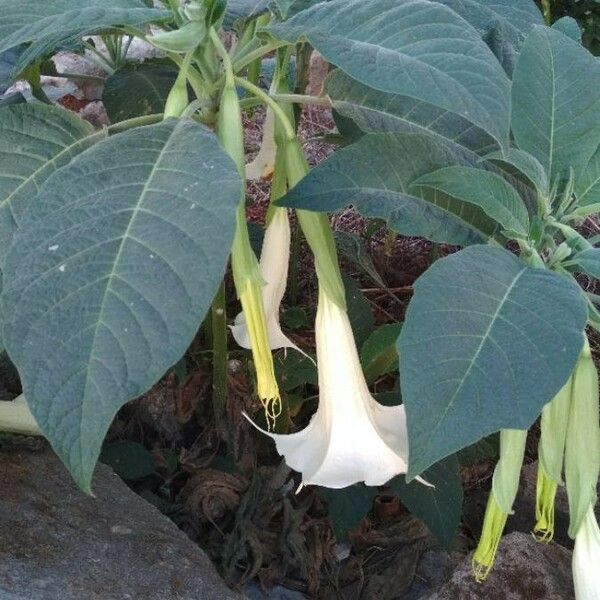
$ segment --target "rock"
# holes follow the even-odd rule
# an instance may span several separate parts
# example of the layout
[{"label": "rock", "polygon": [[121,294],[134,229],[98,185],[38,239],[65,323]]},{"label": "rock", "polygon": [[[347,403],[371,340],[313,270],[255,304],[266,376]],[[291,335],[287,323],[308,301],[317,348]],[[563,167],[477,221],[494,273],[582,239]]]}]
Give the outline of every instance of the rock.
[{"label": "rock", "polygon": [[515,532],[504,537],[499,547],[494,568],[484,583],[477,583],[472,577],[472,553],[459,565],[448,582],[434,594],[429,596],[429,600],[574,600],[574,594],[571,571],[571,552],[556,543],[544,544],[535,541],[531,535],[519,532]]},{"label": "rock", "polygon": [[240,600],[240,596],[227,588],[204,553],[169,520],[133,492],[106,466],[99,464],[93,482],[94,497],[87,496],[74,485],[64,467],[44,441],[27,438],[8,437],[0,440],[0,594],[0,598],[14,600]]},{"label": "rock", "polygon": [[79,75],[83,77],[71,79],[78,85],[82,92],[83,97],[87,100],[97,100],[101,99],[104,85],[104,80],[107,75],[106,71],[84,56],[68,52],[60,52],[52,58],[58,73],[65,73],[71,75]]},{"label": "rock", "polygon": [[110,125],[110,121],[106,112],[104,105],[101,101],[95,101],[89,103],[79,111],[79,116],[91,123],[94,127],[99,128]]}]

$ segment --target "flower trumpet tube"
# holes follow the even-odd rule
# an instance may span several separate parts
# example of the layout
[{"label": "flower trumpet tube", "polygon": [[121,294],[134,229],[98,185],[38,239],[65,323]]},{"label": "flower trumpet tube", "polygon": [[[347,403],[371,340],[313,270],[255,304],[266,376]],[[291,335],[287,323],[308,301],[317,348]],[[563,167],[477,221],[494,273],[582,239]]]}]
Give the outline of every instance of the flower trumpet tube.
[{"label": "flower trumpet tube", "polygon": [[[293,348],[302,352],[282,331],[279,318],[280,307],[286,288],[290,251],[291,231],[286,209],[277,208],[272,211],[272,216],[265,233],[259,267],[263,282],[262,293],[270,349],[287,348]],[[231,330],[235,341],[244,348],[252,348],[251,342],[244,312],[240,312],[236,318]]]},{"label": "flower trumpet tube", "polygon": [[[280,394],[276,380],[267,327],[267,320],[263,303],[262,289],[263,283],[256,257],[251,246],[247,226],[244,202],[242,196],[236,217],[237,223],[232,250],[231,264],[235,286],[243,311],[257,376],[257,393],[263,405],[269,427],[273,425],[281,410]],[[221,99],[218,124],[218,135],[224,148],[234,160],[243,179],[245,174],[243,135],[240,107],[229,57],[215,32],[211,29],[211,35],[216,46],[221,48],[226,71],[226,82]]]},{"label": "flower trumpet tube", "polygon": [[11,401],[0,401],[0,431],[28,435],[42,435],[38,425],[29,408],[24,395],[21,395]]},{"label": "flower trumpet tube", "polygon": [[554,516],[555,498],[558,486],[563,484],[562,478],[563,462],[572,391],[573,378],[571,377],[555,397],[542,409],[541,428],[541,435],[538,450],[538,468],[535,511],[536,523],[534,529],[534,534],[539,541],[549,542],[554,536]]},{"label": "flower trumpet tube", "polygon": [[[573,374],[572,392],[565,447],[565,478],[568,497],[570,518],[569,536],[575,539],[586,517],[590,505],[594,506],[596,499],[596,489],[600,467],[600,435],[598,375],[587,339]],[[597,564],[600,565],[600,557],[597,557]]]},{"label": "flower trumpet tube", "polygon": [[307,427],[299,432],[287,435],[267,433],[275,442],[278,452],[285,457],[286,463],[301,474],[303,485],[313,484],[333,488],[341,488],[363,481],[368,485],[382,485],[398,474],[407,472],[408,448],[405,411],[403,406],[389,407],[380,405],[372,398],[363,375],[351,327],[346,311],[339,307],[321,288],[315,326],[319,388],[319,406]]},{"label": "flower trumpet tube", "polygon": [[593,507],[591,504],[587,511],[580,529],[575,538],[575,545],[572,560],[572,566],[576,600],[600,600],[600,529],[594,513]]},{"label": "flower trumpet tube", "polygon": [[493,566],[497,549],[509,514],[512,514],[512,508],[517,492],[524,455],[527,434],[527,430],[502,430],[500,436],[500,458],[494,471],[492,488],[485,513],[482,531],[479,543],[474,553],[472,561],[473,571],[475,579],[480,582],[486,579]]},{"label": "flower trumpet tube", "polygon": [[267,178],[272,175],[275,167],[276,144],[275,141],[275,116],[272,109],[267,108],[263,132],[263,137],[259,151],[254,160],[246,165],[246,176],[248,180],[258,180]]}]

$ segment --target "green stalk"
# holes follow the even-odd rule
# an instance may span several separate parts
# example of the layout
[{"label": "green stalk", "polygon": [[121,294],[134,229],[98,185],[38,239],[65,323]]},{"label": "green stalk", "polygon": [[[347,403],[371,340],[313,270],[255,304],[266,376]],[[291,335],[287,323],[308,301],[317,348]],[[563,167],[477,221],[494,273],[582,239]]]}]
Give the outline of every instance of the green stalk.
[{"label": "green stalk", "polygon": [[[237,293],[241,303],[251,344],[257,380],[257,392],[265,411],[268,427],[272,429],[282,409],[280,395],[275,375],[262,295],[262,280],[258,261],[251,247],[247,225],[244,198],[242,194],[236,217],[236,228],[231,257],[232,271]],[[222,59],[225,70],[225,86],[222,93],[217,128],[219,138],[224,148],[234,161],[243,180],[245,179],[245,159],[241,113],[230,56],[224,47],[215,30],[211,28],[210,35],[216,48]]]},{"label": "green stalk", "polygon": [[213,357],[213,380],[212,384],[213,390],[213,409],[216,427],[219,432],[225,432],[225,422],[227,391],[227,361],[228,357],[227,350],[226,296],[225,283],[222,282],[213,301],[211,308],[211,322]]}]

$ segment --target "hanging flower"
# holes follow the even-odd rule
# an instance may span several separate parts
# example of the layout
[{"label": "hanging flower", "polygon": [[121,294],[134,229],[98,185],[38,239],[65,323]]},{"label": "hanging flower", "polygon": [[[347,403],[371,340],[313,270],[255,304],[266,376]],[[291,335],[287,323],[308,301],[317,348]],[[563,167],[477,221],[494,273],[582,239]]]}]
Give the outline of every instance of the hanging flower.
[{"label": "hanging flower", "polygon": [[254,159],[246,165],[246,176],[248,180],[259,180],[269,178],[274,172],[276,151],[275,134],[275,117],[273,109],[267,108],[263,131],[263,139],[258,153]]},{"label": "hanging flower", "polygon": [[[286,209],[278,208],[273,211],[271,220],[266,230],[260,260],[260,273],[265,283],[262,289],[262,295],[270,347],[271,349],[286,348],[292,348],[301,351],[282,331],[279,318],[280,305],[286,289],[290,251],[291,232]],[[250,349],[251,345],[244,313],[237,314],[231,330],[236,343],[244,348]]]},{"label": "hanging flower", "polygon": [[373,486],[382,485],[398,474],[407,473],[408,447],[405,410],[403,406],[387,407],[380,405],[372,398],[363,375],[353,335],[347,313],[334,302],[321,289],[315,326],[319,385],[320,391],[318,410],[306,428],[298,433],[283,435],[264,432],[274,440],[279,453],[284,456],[288,465],[302,474],[303,484],[313,484],[333,488],[341,488],[360,482]]},{"label": "hanging flower", "polygon": [[0,401],[0,431],[28,435],[42,435],[38,425],[33,416],[26,401],[25,396],[22,394],[11,401]]},{"label": "hanging flower", "polygon": [[600,600],[600,529],[593,510],[593,505],[590,505],[583,522],[575,538],[575,545],[572,563],[576,600]]}]

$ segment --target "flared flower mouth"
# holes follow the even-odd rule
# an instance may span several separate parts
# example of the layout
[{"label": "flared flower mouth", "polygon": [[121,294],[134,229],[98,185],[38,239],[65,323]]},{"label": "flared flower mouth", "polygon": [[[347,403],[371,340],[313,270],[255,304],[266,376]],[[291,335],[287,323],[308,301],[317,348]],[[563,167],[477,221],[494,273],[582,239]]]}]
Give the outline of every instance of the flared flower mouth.
[{"label": "flared flower mouth", "polygon": [[[271,220],[266,230],[264,238],[260,261],[260,272],[264,282],[262,289],[262,294],[269,340],[270,349],[291,348],[302,352],[282,331],[280,323],[280,307],[286,288],[289,262],[291,233],[286,209],[278,208],[273,211]],[[237,345],[250,350],[251,345],[246,322],[246,317],[243,312],[236,316],[234,323],[230,328]]]},{"label": "flared flower mouth", "polygon": [[302,474],[303,485],[312,484],[333,488],[341,488],[360,482],[373,486],[384,484],[398,474],[406,473],[408,464],[408,446],[405,411],[403,406],[388,407],[378,404],[371,395],[363,375],[353,335],[347,313],[321,291],[316,321],[317,360],[320,392],[318,409],[305,429],[297,433],[286,435],[264,432],[274,440],[279,453],[284,456],[287,464]]},{"label": "flared flower mouth", "polygon": [[600,600],[600,529],[594,513],[593,505],[590,506],[576,538],[572,561],[576,600]]}]

